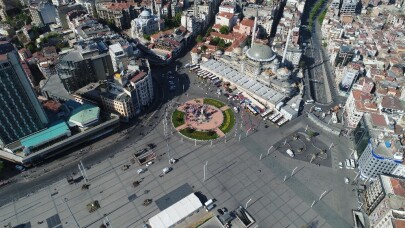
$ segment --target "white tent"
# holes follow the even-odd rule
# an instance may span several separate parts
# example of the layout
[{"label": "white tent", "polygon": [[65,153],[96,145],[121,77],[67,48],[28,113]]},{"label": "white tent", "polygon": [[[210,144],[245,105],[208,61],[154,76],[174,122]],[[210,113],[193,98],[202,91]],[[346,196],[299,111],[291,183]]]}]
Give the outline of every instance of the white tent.
[{"label": "white tent", "polygon": [[168,228],[172,227],[185,218],[192,214],[203,206],[197,196],[193,193],[192,193],[166,209],[162,211],[158,214],[149,219],[149,223],[152,228]]}]

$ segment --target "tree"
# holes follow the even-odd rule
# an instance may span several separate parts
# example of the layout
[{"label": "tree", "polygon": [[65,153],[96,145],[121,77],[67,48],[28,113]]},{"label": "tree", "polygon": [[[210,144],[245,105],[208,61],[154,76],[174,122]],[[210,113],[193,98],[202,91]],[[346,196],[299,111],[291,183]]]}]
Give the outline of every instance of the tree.
[{"label": "tree", "polygon": [[38,49],[36,45],[32,42],[31,42],[27,44],[26,47],[31,53],[36,53],[34,52],[38,51]]},{"label": "tree", "polygon": [[212,27],[209,27],[207,30],[206,34],[205,35],[207,38],[213,30]]},{"label": "tree", "polygon": [[0,161],[0,174],[2,170],[4,168],[4,164],[3,161]]},{"label": "tree", "polygon": [[224,27],[223,25],[220,29],[220,33],[223,34],[229,34],[229,27],[224,25]]},{"label": "tree", "polygon": [[198,35],[196,39],[196,42],[202,42],[203,41],[203,37],[200,35]]},{"label": "tree", "polygon": [[204,45],[202,46],[201,47],[201,51],[205,53],[205,52],[208,48]]},{"label": "tree", "polygon": [[310,130],[308,130],[307,133],[308,137],[312,138],[316,136],[316,132],[314,132]]},{"label": "tree", "polygon": [[146,40],[150,41],[151,40],[151,36],[147,34],[143,34],[143,38]]}]

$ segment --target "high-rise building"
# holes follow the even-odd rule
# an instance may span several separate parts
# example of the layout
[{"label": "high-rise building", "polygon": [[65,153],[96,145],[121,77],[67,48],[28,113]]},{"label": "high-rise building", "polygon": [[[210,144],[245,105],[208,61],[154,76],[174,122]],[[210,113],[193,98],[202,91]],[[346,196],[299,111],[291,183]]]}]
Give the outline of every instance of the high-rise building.
[{"label": "high-rise building", "polygon": [[47,126],[48,120],[46,115],[34,92],[34,91],[21,65],[17,52],[10,43],[0,43],[0,125],[0,148],[18,140],[21,138],[43,129]]},{"label": "high-rise building", "polygon": [[404,216],[405,216],[403,203],[405,199],[404,195],[405,191],[405,180],[400,178],[382,175],[368,187],[364,195],[364,201],[363,208],[365,212],[369,215],[369,219],[370,227],[381,228],[395,228],[404,227],[405,223]]},{"label": "high-rise building", "polygon": [[360,174],[363,179],[374,179],[380,174],[388,174],[392,173],[395,169],[403,160],[403,155],[401,152],[401,148],[394,145],[389,141],[384,141],[371,138],[367,146],[361,155],[358,162]]},{"label": "high-rise building", "polygon": [[[98,43],[94,43],[89,45],[84,49],[71,51],[64,55],[60,57],[59,63],[57,67],[58,74],[64,86],[69,93],[73,93],[75,91],[92,82],[96,82],[101,80],[105,80],[114,73],[112,62],[110,56],[107,51],[108,51],[108,47],[104,44]],[[101,51],[98,47],[103,46],[105,50]]]}]

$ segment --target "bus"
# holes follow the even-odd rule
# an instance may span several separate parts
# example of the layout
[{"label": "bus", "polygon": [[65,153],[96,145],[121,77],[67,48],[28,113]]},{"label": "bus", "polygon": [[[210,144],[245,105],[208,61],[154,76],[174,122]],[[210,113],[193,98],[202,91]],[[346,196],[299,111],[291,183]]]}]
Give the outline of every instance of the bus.
[{"label": "bus", "polygon": [[251,105],[247,105],[248,110],[254,115],[257,115],[258,113]]},{"label": "bus", "polygon": [[268,109],[260,115],[262,116],[260,117],[264,118],[270,114],[271,114],[272,110],[273,109]]},{"label": "bus", "polygon": [[197,65],[193,67],[190,67],[190,72],[196,70],[194,69],[198,69],[200,67]]}]

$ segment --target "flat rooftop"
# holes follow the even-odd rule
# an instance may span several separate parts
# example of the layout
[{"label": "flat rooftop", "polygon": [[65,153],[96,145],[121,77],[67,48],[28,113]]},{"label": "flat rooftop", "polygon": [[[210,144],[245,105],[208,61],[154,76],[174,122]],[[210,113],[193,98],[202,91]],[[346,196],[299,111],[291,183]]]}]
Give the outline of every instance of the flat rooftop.
[{"label": "flat rooftop", "polygon": [[41,145],[47,142],[65,135],[69,133],[70,133],[70,129],[64,121],[62,121],[54,124],[48,128],[44,130],[29,136],[23,139],[21,139],[21,144],[27,148],[31,147],[35,147],[39,145]]}]

